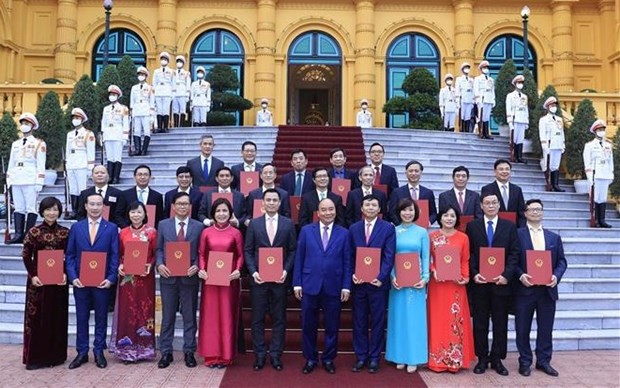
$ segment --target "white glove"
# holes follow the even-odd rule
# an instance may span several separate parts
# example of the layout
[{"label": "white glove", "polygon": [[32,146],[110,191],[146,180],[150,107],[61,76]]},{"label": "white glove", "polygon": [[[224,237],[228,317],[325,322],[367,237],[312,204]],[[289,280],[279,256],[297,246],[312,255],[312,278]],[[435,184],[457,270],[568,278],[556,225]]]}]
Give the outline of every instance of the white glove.
[{"label": "white glove", "polygon": [[593,173],[591,172],[586,172],[587,182],[588,180],[588,185],[591,186],[593,185]]},{"label": "white glove", "polygon": [[507,124],[509,125],[509,128],[512,132],[514,129],[514,125],[511,123]]},{"label": "white glove", "polygon": [[38,193],[42,191],[43,185],[37,184],[34,185],[34,186],[36,193]]},{"label": "white glove", "polygon": [[543,141],[542,143],[541,141],[541,146],[543,153],[547,154],[549,150],[549,146],[547,141]]},{"label": "white glove", "polygon": [[127,140],[125,139],[123,140],[122,141],[122,145],[124,148],[127,144]]}]

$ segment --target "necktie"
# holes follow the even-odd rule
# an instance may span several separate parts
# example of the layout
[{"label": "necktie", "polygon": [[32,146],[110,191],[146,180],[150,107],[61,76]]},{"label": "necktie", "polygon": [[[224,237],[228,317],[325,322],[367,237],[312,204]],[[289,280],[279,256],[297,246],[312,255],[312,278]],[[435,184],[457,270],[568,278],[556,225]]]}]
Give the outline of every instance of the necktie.
[{"label": "necktie", "polygon": [[209,164],[208,159],[205,158],[204,160],[203,167],[203,176],[206,182],[207,180],[208,182],[209,172]]},{"label": "necktie", "polygon": [[487,237],[488,247],[492,247],[494,234],[493,227],[493,222],[491,221],[487,221],[488,226],[487,227]]},{"label": "necktie", "polygon": [[25,145],[27,141],[27,138],[23,138],[23,145]]},{"label": "necktie", "polygon": [[177,240],[180,241],[184,241],[185,239],[185,232],[184,230],[185,222],[179,222],[179,231],[177,235]]},{"label": "necktie", "polygon": [[273,245],[274,240],[276,232],[275,230],[274,223],[274,218],[270,218],[268,224],[267,228],[268,236],[271,245]]},{"label": "necktie", "polygon": [[79,132],[77,128],[75,131],[75,136],[77,137],[78,136],[78,132]]},{"label": "necktie", "polygon": [[381,172],[379,167],[375,167],[375,176],[374,183],[375,185],[379,185],[380,184],[381,176]]},{"label": "necktie", "polygon": [[461,212],[462,214],[464,210],[464,208],[463,192],[459,191],[458,194],[458,204],[460,208]]},{"label": "necktie", "polygon": [[410,189],[411,194],[409,195],[411,195],[411,199],[414,200],[416,200],[415,189],[416,188],[412,187]]},{"label": "necktie", "polygon": [[413,199],[417,201],[419,198],[419,189],[420,188],[416,187],[412,190],[414,190],[414,197]]},{"label": "necktie", "polygon": [[295,196],[301,196],[302,192],[302,175],[301,173],[297,173],[296,177],[294,193]]},{"label": "necktie", "polygon": [[140,203],[145,204],[145,200],[144,195],[145,191],[144,189],[140,189],[139,192],[139,202],[142,202]]},{"label": "necktie", "polygon": [[324,192],[320,192],[319,195],[319,201],[321,201],[325,198],[325,194]]},{"label": "necktie", "polygon": [[366,240],[367,245],[370,239],[371,231],[371,225],[372,225],[369,221],[366,225],[366,232],[365,234]]},{"label": "necktie", "polygon": [[97,229],[97,222],[93,221],[90,221],[89,224],[90,224],[89,229],[89,233],[90,241],[91,245],[93,245],[95,240]]},{"label": "necktie", "polygon": [[328,230],[329,228],[326,226],[324,226],[323,231],[322,238],[322,242],[324,250],[326,250],[329,241]]},{"label": "necktie", "polygon": [[100,195],[104,195],[102,194],[103,192],[103,191],[100,187],[97,191],[98,194]]},{"label": "necktie", "polygon": [[505,210],[508,210],[508,198],[507,185],[503,184],[505,185],[502,185],[502,192],[501,194],[504,205]]},{"label": "necktie", "polygon": [[534,250],[545,250],[545,245],[543,233],[542,229],[533,229],[534,234],[533,232],[534,237],[533,242],[532,240]]}]

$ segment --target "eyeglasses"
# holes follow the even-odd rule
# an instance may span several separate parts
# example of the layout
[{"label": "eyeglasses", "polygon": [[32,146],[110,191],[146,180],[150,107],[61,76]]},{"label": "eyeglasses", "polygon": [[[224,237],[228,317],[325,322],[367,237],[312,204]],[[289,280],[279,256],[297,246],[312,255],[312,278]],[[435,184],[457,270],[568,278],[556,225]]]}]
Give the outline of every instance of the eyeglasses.
[{"label": "eyeglasses", "polygon": [[178,207],[186,207],[190,206],[190,203],[184,202],[180,203],[175,203],[174,205]]},{"label": "eyeglasses", "polygon": [[483,205],[486,206],[495,206],[499,205],[499,202],[497,201],[493,202],[483,202]]},{"label": "eyeglasses", "polygon": [[381,150],[374,150],[369,152],[372,154],[382,154],[385,152]]},{"label": "eyeglasses", "polygon": [[525,210],[528,212],[537,213],[542,213],[544,211],[543,208],[529,208]]}]

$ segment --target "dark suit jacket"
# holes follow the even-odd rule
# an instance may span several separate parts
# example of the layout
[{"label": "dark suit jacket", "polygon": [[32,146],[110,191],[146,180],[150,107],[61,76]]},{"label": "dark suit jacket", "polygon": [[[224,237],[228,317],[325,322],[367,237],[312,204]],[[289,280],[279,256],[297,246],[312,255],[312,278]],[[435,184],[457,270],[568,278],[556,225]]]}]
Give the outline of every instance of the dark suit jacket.
[{"label": "dark suit jacket", "polygon": [[351,290],[352,276],[351,256],[348,231],[343,227],[334,224],[331,233],[326,249],[323,248],[322,239],[322,224],[316,222],[302,228],[299,236],[295,259],[293,282],[293,286],[302,287],[303,293],[310,295],[317,295],[323,292],[328,295],[335,296],[340,296],[342,288]]},{"label": "dark suit jacket", "polygon": [[[350,180],[351,182],[351,190],[361,186],[361,181],[360,183],[358,171],[354,170],[347,169],[345,168],[344,174],[344,178]],[[328,168],[328,174],[330,178],[330,183],[329,190],[331,190],[331,182],[335,177],[334,171],[333,167],[329,167],[331,168]]]},{"label": "dark suit jacket", "polygon": [[[295,226],[292,219],[278,215],[278,223],[273,245],[270,243],[266,226],[266,217],[264,216],[253,220],[247,228],[244,246],[244,258],[250,276],[255,272],[259,272],[258,264],[259,254],[259,248],[264,247],[283,247],[284,270],[290,275],[294,262],[295,256],[295,252],[297,245]],[[254,284],[254,280],[251,276],[251,284]]]},{"label": "dark suit jacket", "polygon": [[[519,259],[519,246],[516,225],[511,222],[498,217],[496,228],[494,233],[492,247],[505,247],[505,269],[501,276],[507,279],[510,283],[513,279]],[[479,286],[473,280],[475,275],[479,274],[480,247],[488,247],[485,219],[481,218],[472,221],[467,224],[466,233],[468,235],[470,244],[470,277],[472,281],[469,283],[473,286]],[[502,286],[492,284],[493,292],[499,295],[511,295],[511,288],[510,284]]]},{"label": "dark suit jacket", "polygon": [[199,155],[198,157],[188,160],[186,164],[190,169],[192,174],[193,182],[194,186],[198,187],[201,186],[217,186],[217,182],[215,180],[215,174],[218,169],[225,166],[223,161],[217,158],[212,156],[211,160],[211,164],[209,167],[209,175],[206,181],[203,175],[203,167],[201,162],[201,158]]},{"label": "dark suit jacket", "polygon": [[[280,188],[288,192],[289,196],[293,196],[295,188],[296,173],[294,170],[290,172],[283,175],[280,180]],[[304,177],[302,188],[302,196],[309,191],[314,190],[315,186],[313,181],[312,174],[306,170]]]},{"label": "dark suit jacket", "polygon": [[500,187],[498,186],[497,181],[491,183],[482,187],[481,192],[482,197],[486,192],[490,192],[496,195],[500,203],[500,211],[516,212],[517,216],[517,226],[521,227],[525,226],[526,222],[524,214],[525,203],[522,191],[520,187],[509,182],[509,193],[508,208],[505,207],[502,199]]},{"label": "dark suit jacket", "polygon": [[390,276],[394,263],[396,247],[396,235],[394,226],[388,222],[377,218],[368,243],[366,243],[365,230],[365,221],[360,221],[352,225],[349,229],[349,239],[351,248],[352,262],[352,273],[355,273],[355,259],[357,247],[372,247],[381,249],[381,258],[380,271],[377,277],[382,283],[381,289],[390,289]]},{"label": "dark suit jacket", "polygon": [[[471,215],[475,218],[479,218],[483,217],[483,213],[480,205],[480,197],[478,193],[472,190],[466,189],[465,196],[464,207],[462,215]],[[440,210],[450,205],[460,210],[456,194],[453,189],[440,193],[439,198],[439,208]]]},{"label": "dark suit jacket", "polygon": [[[240,190],[240,172],[244,171],[244,162],[231,166],[231,169],[233,177],[233,181],[232,182],[231,187],[236,190]],[[258,163],[255,162],[255,171],[260,172],[262,168],[262,164]],[[262,186],[262,179],[261,181],[259,177],[259,188],[261,184]]]},{"label": "dark suit jacket", "polygon": [[[318,194],[315,189],[306,193],[302,197],[299,216],[299,226],[302,227],[313,222],[314,216],[314,212],[318,210],[319,200]],[[342,203],[342,197],[329,191],[327,193],[327,198],[331,199],[334,203],[336,208],[336,224],[343,226],[346,226],[345,219],[345,209]]]},{"label": "dark suit jacket", "polygon": [[[558,286],[554,287],[540,286],[525,287],[519,279],[522,274],[528,272],[527,266],[526,253],[527,250],[532,250],[533,246],[528,227],[518,228],[519,244],[519,262],[516,268],[514,277],[515,293],[519,295],[528,295],[533,293],[536,288],[545,287],[553,300],[558,300]],[[545,244],[545,250],[551,251],[552,265],[552,274],[556,276],[559,285],[563,275],[567,268],[567,261],[564,254],[562,239],[559,235],[546,229],[543,229]]]},{"label": "dark suit jacket", "polygon": [[106,262],[105,279],[115,284],[118,276],[118,269],[120,261],[119,252],[118,226],[101,218],[100,224],[93,244],[90,243],[89,226],[89,221],[87,218],[74,224],[71,228],[67,245],[65,259],[66,272],[69,284],[80,277],[80,267],[82,252],[107,252]]},{"label": "dark suit jacket", "polygon": [[[245,198],[241,192],[233,190],[231,190],[233,198],[233,203],[231,204],[233,208],[233,212],[235,216],[238,220],[240,225],[241,225],[245,222],[246,216]],[[199,221],[202,222],[206,219],[211,219],[210,215],[212,200],[212,196],[213,192],[205,192],[202,196],[197,216]]]},{"label": "dark suit jacket", "polygon": [[[397,209],[399,201],[404,198],[411,198],[411,193],[408,184],[406,184],[393,191],[391,195],[390,194],[389,207],[390,221],[396,224],[400,224]],[[437,215],[437,211],[435,203],[435,197],[433,191],[419,184],[419,200],[427,199],[429,203],[429,216],[430,224],[432,224],[436,221]]]},{"label": "dark suit jacket", "polygon": [[[104,205],[110,206],[109,221],[121,227],[124,225],[125,214],[119,212],[126,207],[125,200],[122,194],[122,191],[109,185],[105,194]],[[89,195],[96,193],[96,188],[93,186],[82,191],[79,196],[77,214],[77,220],[84,220],[87,216],[85,208],[86,200]]]},{"label": "dark suit jacket", "polygon": [[[161,220],[165,218],[163,210],[163,196],[158,192],[149,186],[149,192],[146,205],[156,205],[156,219],[154,225],[157,226]],[[134,186],[122,192],[124,199],[124,208],[120,210],[123,215],[123,224],[118,226],[122,228],[130,225],[129,219],[126,216],[128,206],[132,203],[138,201],[137,191],[136,186]]]},{"label": "dark suit jacket", "polygon": [[[391,166],[382,163],[381,173],[380,184],[384,184],[387,185],[388,192],[388,196],[391,196],[391,193],[399,187],[399,182],[396,170]],[[375,166],[371,165],[374,171]]]},{"label": "dark suit jacket", "polygon": [[[191,186],[189,193],[190,197],[190,201],[192,205],[191,218],[198,220],[198,213],[203,193],[197,188]],[[172,200],[174,196],[178,191],[178,187],[165,193],[164,198],[163,218],[169,218],[171,213]]]},{"label": "dark suit jacket", "polygon": [[[362,216],[361,208],[363,199],[363,190],[361,187],[350,191],[347,197],[347,200],[345,216],[346,225],[349,226],[361,220]],[[387,196],[381,191],[377,189],[372,189],[372,194],[379,199],[380,211],[386,221],[389,221],[388,206]]]},{"label": "dark suit jacket", "polygon": [[[250,192],[246,199],[246,211],[247,219],[253,219],[254,200],[258,199],[262,200],[263,196],[263,192],[262,187],[260,187]],[[288,193],[284,190],[278,187],[274,188],[280,193],[281,200],[281,204],[278,213],[283,216],[290,218],[290,204],[289,197]]]},{"label": "dark suit jacket", "polygon": [[[174,217],[168,218],[161,221],[158,226],[157,245],[155,253],[156,267],[162,264],[166,265],[165,248],[166,242],[177,241],[177,236]],[[200,241],[200,237],[204,226],[199,222],[191,218],[188,218],[185,230],[185,241],[190,241],[190,265],[198,265],[198,249]],[[172,284],[176,282],[178,277],[182,283],[187,284],[198,282],[198,275],[190,277],[186,276],[172,277],[167,278],[160,276],[160,282],[165,283]]]}]

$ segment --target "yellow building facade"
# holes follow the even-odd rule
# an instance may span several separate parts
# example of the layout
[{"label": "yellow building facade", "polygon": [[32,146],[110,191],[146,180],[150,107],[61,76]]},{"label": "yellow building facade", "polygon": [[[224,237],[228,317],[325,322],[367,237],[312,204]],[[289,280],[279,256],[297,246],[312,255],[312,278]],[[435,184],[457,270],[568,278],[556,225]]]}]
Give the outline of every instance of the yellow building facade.
[{"label": "yellow building facade", "polygon": [[[123,41],[151,70],[158,66],[160,51],[185,55],[192,69],[199,64],[211,65],[230,54],[241,79],[240,93],[258,106],[262,97],[268,98],[277,124],[302,123],[310,110],[318,110],[324,119],[332,124],[354,125],[360,99],[366,98],[375,114],[375,126],[396,125],[380,112],[387,98],[398,94],[402,75],[415,66],[428,67],[440,80],[447,73],[459,74],[462,62],[471,63],[476,76],[477,64],[493,55],[493,63],[500,67],[503,58],[523,56],[521,8],[527,4],[531,10],[528,25],[528,45],[531,52],[530,60],[540,89],[552,83],[563,96],[589,88],[602,96],[613,96],[616,102],[605,109],[606,119],[616,121],[617,95],[620,91],[620,0],[546,0],[529,2],[506,0],[240,0],[117,0],[111,12],[111,31],[133,39]],[[96,79],[98,54],[104,31],[104,11],[100,0],[2,0],[0,7],[0,82],[4,83],[4,108],[26,110],[36,102],[6,88],[11,85],[35,85],[45,78],[55,78],[70,85],[86,73]],[[255,111],[246,111],[243,124],[254,124]],[[123,50],[120,39],[113,48]]]}]

